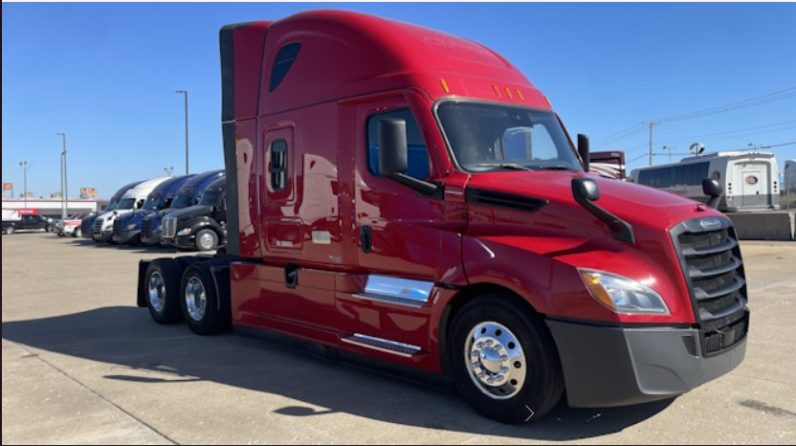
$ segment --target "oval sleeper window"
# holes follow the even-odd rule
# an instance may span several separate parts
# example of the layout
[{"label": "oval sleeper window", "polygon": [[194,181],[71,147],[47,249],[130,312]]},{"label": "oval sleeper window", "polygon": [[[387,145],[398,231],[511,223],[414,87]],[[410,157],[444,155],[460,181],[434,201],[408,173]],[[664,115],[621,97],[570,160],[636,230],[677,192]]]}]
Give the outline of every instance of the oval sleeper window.
[{"label": "oval sleeper window", "polygon": [[758,178],[754,176],[748,176],[746,179],[746,183],[750,185],[754,185],[758,183]]},{"label": "oval sleeper window", "polygon": [[269,84],[269,92],[273,92],[283,80],[294,62],[300,50],[301,44],[297,42],[286,45],[280,49],[276,56],[271,70],[271,74]]}]

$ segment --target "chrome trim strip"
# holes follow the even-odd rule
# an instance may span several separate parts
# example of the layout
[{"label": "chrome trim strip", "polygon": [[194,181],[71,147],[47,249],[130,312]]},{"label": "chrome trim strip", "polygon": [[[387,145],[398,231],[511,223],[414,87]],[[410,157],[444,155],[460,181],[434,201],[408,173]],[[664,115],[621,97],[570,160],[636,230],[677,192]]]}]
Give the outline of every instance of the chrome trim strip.
[{"label": "chrome trim strip", "polygon": [[366,293],[358,293],[356,294],[352,294],[352,297],[361,300],[366,300],[374,302],[384,303],[414,308],[422,308],[425,304],[425,302],[385,295]]},{"label": "chrome trim strip", "polygon": [[423,281],[375,275],[369,275],[364,292],[359,294],[367,298],[380,298],[381,300],[394,299],[403,302],[410,302],[420,306],[425,305],[429,300],[434,283]]},{"label": "chrome trim strip", "polygon": [[342,338],[342,342],[349,344],[403,357],[410,358],[421,351],[420,347],[415,346],[382,339],[360,334],[356,334],[347,338]]}]

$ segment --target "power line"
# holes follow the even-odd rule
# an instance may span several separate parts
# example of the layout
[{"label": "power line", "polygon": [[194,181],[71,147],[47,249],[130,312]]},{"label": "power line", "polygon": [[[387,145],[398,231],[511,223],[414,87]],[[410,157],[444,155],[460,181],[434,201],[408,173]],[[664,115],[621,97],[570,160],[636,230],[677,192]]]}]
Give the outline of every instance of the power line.
[{"label": "power line", "polygon": [[761,105],[793,97],[796,97],[796,87],[791,88],[771,93],[758,97],[693,112],[656,119],[660,122],[669,122],[690,119],[718,114]]},{"label": "power line", "polygon": [[[694,139],[698,139],[709,138],[717,136],[728,135],[738,133],[742,134],[728,137],[736,137],[749,135],[769,133],[781,131],[796,127],[796,120],[789,121],[784,121],[779,123],[763,125],[728,131],[685,137],[670,138],[658,141],[661,142],[679,142]],[[754,130],[774,127],[778,127],[783,125],[784,127],[760,132],[746,133],[742,133],[750,130]],[[719,140],[723,138],[715,138]]]},{"label": "power line", "polygon": [[[761,105],[794,97],[796,97],[796,87],[786,89],[761,96],[745,100],[693,112],[656,119],[654,121],[659,123],[683,120],[712,115]],[[641,132],[644,129],[636,124],[623,130],[596,141],[592,144],[598,145],[611,141],[623,139]]]}]

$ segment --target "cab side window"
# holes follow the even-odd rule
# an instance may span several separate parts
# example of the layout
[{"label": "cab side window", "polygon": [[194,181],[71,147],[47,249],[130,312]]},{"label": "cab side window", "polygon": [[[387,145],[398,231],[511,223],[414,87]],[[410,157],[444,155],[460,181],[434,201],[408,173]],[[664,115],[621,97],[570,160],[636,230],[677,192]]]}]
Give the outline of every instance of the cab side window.
[{"label": "cab side window", "polygon": [[403,109],[374,115],[369,117],[367,123],[367,133],[366,137],[368,154],[368,163],[370,172],[375,176],[382,177],[379,170],[378,139],[378,124],[381,119],[398,118],[403,119],[406,123],[408,151],[408,167],[406,175],[419,179],[427,179],[430,172],[430,165],[428,151],[417,122],[409,109]]}]

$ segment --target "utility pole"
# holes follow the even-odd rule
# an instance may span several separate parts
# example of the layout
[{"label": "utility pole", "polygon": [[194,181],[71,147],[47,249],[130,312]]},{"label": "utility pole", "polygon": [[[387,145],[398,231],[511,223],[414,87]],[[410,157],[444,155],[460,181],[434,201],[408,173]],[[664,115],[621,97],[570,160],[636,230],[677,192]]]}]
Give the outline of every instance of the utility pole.
[{"label": "utility pole", "polygon": [[61,168],[62,182],[61,187],[62,185],[61,193],[62,191],[62,220],[66,220],[68,213],[68,194],[67,171],[67,166],[66,133],[58,133],[56,134],[62,136],[63,140],[63,148],[61,156],[62,164]]},{"label": "utility pole", "polygon": [[24,205],[25,209],[27,209],[27,172],[28,168],[32,166],[32,164],[29,164],[27,161],[23,161],[19,163],[20,166],[23,170],[23,187],[24,187],[23,191]]},{"label": "utility pole", "polygon": [[185,174],[188,175],[189,173],[189,154],[188,131],[188,90],[176,90],[175,93],[184,95],[185,121]]},{"label": "utility pole", "polygon": [[643,122],[642,124],[650,127],[649,151],[649,166],[653,166],[653,134],[654,126],[659,125],[660,125],[660,122]]}]

